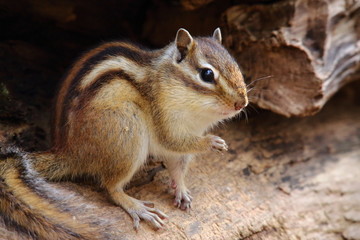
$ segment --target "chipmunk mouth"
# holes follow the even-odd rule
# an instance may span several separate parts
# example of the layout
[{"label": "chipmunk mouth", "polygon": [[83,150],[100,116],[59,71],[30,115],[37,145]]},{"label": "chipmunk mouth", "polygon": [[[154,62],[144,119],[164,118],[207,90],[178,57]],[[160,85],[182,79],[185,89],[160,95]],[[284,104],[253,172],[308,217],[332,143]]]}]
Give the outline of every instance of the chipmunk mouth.
[{"label": "chipmunk mouth", "polygon": [[218,113],[222,116],[226,117],[230,117],[234,116],[242,111],[242,107],[241,109],[236,109],[230,105],[228,104],[223,104],[219,110]]},{"label": "chipmunk mouth", "polygon": [[235,101],[226,99],[222,99],[219,101],[219,105],[220,105],[218,113],[225,118],[229,118],[234,116],[238,114],[243,111],[244,108],[246,107],[247,103],[244,105],[245,104],[241,101]]},{"label": "chipmunk mouth", "polygon": [[242,111],[240,110],[228,110],[226,111],[222,111],[221,110],[220,115],[226,117],[231,117],[236,115]]},{"label": "chipmunk mouth", "polygon": [[229,112],[231,112],[235,110],[234,108],[231,100],[220,98],[217,103],[218,103],[218,107],[220,111]]},{"label": "chipmunk mouth", "polygon": [[231,118],[241,113],[246,106],[247,105],[244,106],[243,102],[238,100],[238,99],[229,98],[219,97],[217,100],[216,109],[214,109],[219,118],[224,119]]}]

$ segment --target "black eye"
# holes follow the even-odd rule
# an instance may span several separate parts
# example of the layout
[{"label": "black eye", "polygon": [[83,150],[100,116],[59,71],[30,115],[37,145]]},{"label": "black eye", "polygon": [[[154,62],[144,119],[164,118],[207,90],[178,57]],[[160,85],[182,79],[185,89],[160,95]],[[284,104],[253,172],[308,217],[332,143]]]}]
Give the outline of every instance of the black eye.
[{"label": "black eye", "polygon": [[201,79],[205,82],[210,83],[214,83],[214,74],[212,70],[207,68],[203,68],[200,73]]}]

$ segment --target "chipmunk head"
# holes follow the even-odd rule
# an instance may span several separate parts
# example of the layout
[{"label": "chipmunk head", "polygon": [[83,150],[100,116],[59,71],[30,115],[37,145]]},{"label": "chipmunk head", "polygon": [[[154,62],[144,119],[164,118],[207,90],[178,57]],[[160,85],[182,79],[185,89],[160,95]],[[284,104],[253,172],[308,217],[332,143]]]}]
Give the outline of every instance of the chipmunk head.
[{"label": "chipmunk head", "polygon": [[220,28],[216,29],[211,37],[203,37],[193,38],[188,31],[182,28],[178,30],[175,41],[175,51],[173,51],[173,67],[174,75],[189,91],[182,96],[190,103],[192,110],[203,112],[208,112],[217,115],[217,119],[223,119],[231,117],[240,112],[248,103],[247,92],[243,77],[238,65],[221,43],[222,39]]}]

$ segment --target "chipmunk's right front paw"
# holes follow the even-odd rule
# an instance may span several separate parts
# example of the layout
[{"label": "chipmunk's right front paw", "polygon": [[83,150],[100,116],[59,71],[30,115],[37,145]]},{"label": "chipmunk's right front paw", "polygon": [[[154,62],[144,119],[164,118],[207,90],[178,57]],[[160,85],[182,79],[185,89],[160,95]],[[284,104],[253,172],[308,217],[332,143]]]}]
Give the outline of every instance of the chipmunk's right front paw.
[{"label": "chipmunk's right front paw", "polygon": [[208,136],[210,139],[211,148],[213,151],[222,152],[227,151],[228,149],[228,147],[225,141],[221,138],[217,136],[212,135],[208,135]]}]

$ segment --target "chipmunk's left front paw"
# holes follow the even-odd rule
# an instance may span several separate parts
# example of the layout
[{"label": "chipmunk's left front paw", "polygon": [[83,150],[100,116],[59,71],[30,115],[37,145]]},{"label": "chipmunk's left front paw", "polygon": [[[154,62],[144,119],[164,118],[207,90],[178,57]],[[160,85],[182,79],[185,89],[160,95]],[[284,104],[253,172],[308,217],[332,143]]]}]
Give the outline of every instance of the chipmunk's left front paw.
[{"label": "chipmunk's left front paw", "polygon": [[211,150],[221,153],[228,151],[228,146],[225,141],[221,137],[212,135],[207,135],[207,137],[210,141]]}]

